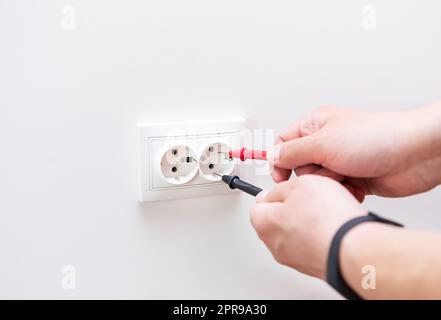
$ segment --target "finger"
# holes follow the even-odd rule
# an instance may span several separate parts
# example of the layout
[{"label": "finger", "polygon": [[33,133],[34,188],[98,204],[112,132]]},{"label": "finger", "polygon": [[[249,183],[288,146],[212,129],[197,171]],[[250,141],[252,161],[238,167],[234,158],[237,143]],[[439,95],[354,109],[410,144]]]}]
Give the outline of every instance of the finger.
[{"label": "finger", "polygon": [[359,179],[348,178],[339,174],[338,174],[320,166],[314,164],[306,165],[295,169],[296,176],[301,176],[307,174],[313,174],[327,177],[341,183],[360,203],[364,201],[366,194],[365,189],[362,185],[363,185]]},{"label": "finger", "polygon": [[[326,121],[326,112],[316,111],[314,116],[311,114],[301,121],[297,121],[293,123],[278,136],[275,142],[275,146],[276,145],[295,139],[307,136],[314,133],[319,130],[323,126]],[[270,162],[270,173],[274,181],[277,183],[288,180],[292,173],[292,168],[284,169],[286,168],[280,168],[276,166]]]},{"label": "finger", "polygon": [[297,176],[299,176],[307,174],[311,174],[323,167],[315,164],[308,164],[294,169],[295,172]]},{"label": "finger", "polygon": [[309,164],[295,169],[295,172],[297,176],[301,176],[307,174],[313,174],[322,176],[327,177],[339,182],[342,182],[345,178],[344,176],[334,172],[328,169],[318,165],[313,164]]},{"label": "finger", "polygon": [[[275,142],[275,145],[300,137],[300,122],[297,121],[293,123],[278,136]],[[269,162],[270,168],[270,173],[274,181],[277,183],[288,180],[292,173],[292,169],[284,169],[275,167],[273,163]]]},{"label": "finger", "polygon": [[369,180],[365,178],[355,178],[347,177],[345,180],[345,181],[353,186],[357,187],[364,195],[369,195],[373,194],[370,186],[368,182]]},{"label": "finger", "polygon": [[293,123],[286,129],[282,131],[275,143],[285,142],[294,139],[307,136],[316,132],[320,130],[324,125],[327,121],[330,116],[330,114],[334,113],[334,107],[322,107],[315,110],[301,120]]},{"label": "finger", "polygon": [[280,144],[278,143],[286,142],[293,139],[301,137],[300,132],[301,121],[296,121],[290,125],[284,130],[280,133],[276,140],[275,144]]},{"label": "finger", "polygon": [[290,169],[283,169],[275,167],[270,165],[270,172],[274,182],[279,183],[285,181],[289,179],[292,173],[292,170]]},{"label": "finger", "polygon": [[362,204],[365,199],[366,194],[364,192],[361,188],[357,187],[355,187],[355,196],[357,200]]},{"label": "finger", "polygon": [[355,186],[352,185],[346,182],[341,183],[361,204],[364,201],[365,195],[364,191],[359,187]]},{"label": "finger", "polygon": [[322,156],[317,136],[315,134],[301,138],[295,139],[276,145],[267,152],[267,160],[275,167],[283,169],[292,169],[309,164],[321,164]]},{"label": "finger", "polygon": [[290,181],[286,181],[278,184],[265,192],[264,197],[261,202],[283,202],[290,194],[294,187],[294,183]]},{"label": "finger", "polygon": [[344,176],[327,169],[322,167],[320,167],[320,168],[313,172],[311,173],[313,174],[321,176],[330,178],[338,182],[340,182],[344,181],[345,177]]},{"label": "finger", "polygon": [[354,179],[350,180],[344,176],[331,171],[327,169],[317,165],[312,164],[300,167],[295,170],[297,176],[308,174],[313,174],[322,176],[330,178],[336,181],[341,183],[360,203],[364,201],[366,193],[362,187],[348,181],[354,181]]}]

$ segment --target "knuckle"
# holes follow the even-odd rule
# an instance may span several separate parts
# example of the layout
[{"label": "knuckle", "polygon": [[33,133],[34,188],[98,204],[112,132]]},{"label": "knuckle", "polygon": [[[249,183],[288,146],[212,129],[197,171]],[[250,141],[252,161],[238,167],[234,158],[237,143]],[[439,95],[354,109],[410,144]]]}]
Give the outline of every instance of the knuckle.
[{"label": "knuckle", "polygon": [[281,264],[283,265],[287,265],[289,264],[289,260],[287,259],[286,255],[282,254],[278,254],[280,255],[277,255],[276,261]]},{"label": "knuckle", "polygon": [[301,121],[299,127],[300,136],[306,136],[312,134],[315,130],[314,122],[312,117],[310,117],[306,119]]},{"label": "knuckle", "polygon": [[301,121],[299,127],[300,136],[302,137],[310,135],[320,130],[324,123],[323,117],[323,113],[317,113]]},{"label": "knuckle", "polygon": [[318,106],[313,110],[313,114],[325,114],[329,112],[333,111],[337,108],[335,106],[329,105],[320,105],[322,106]]},{"label": "knuckle", "polygon": [[253,227],[256,231],[260,239],[264,240],[268,237],[270,228],[270,221],[268,221],[268,215],[260,214],[252,210],[251,213],[250,217],[251,223]]},{"label": "knuckle", "polygon": [[316,187],[318,182],[322,179],[324,179],[325,178],[314,174],[306,174],[300,176],[295,180],[296,184],[296,191],[303,192],[310,190],[312,188]]},{"label": "knuckle", "polygon": [[280,264],[284,265],[288,265],[289,264],[289,260],[288,256],[284,250],[283,248],[283,244],[282,243],[278,243],[274,245],[272,252],[272,254],[275,260]]},{"label": "knuckle", "polygon": [[257,205],[255,205],[251,208],[250,213],[250,221],[253,227],[258,231],[259,228],[260,230],[260,218],[256,211],[257,209]]},{"label": "knuckle", "polygon": [[277,263],[282,264],[284,264],[284,260],[286,260],[282,258],[283,256],[279,254],[275,253],[274,252],[273,256]]}]

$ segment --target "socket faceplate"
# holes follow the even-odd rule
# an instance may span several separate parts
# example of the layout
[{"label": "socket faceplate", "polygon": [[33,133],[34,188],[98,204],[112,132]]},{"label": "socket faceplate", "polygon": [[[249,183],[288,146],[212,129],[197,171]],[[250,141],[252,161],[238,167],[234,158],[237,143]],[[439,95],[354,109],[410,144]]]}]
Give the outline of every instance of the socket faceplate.
[{"label": "socket faceplate", "polygon": [[[233,148],[240,148],[241,144],[241,132],[244,128],[245,123],[244,119],[229,120],[231,121],[155,124],[138,124],[139,150],[139,201],[143,202],[195,197],[206,195],[235,192],[227,187],[222,181],[211,181],[198,172],[192,180],[183,184],[173,184],[167,181],[160,170],[159,162],[165,149],[167,151],[167,146],[180,145],[185,145],[196,151],[198,158],[208,144],[219,143],[227,145]],[[232,174],[239,174],[241,164],[237,161],[233,159],[234,163]]]}]

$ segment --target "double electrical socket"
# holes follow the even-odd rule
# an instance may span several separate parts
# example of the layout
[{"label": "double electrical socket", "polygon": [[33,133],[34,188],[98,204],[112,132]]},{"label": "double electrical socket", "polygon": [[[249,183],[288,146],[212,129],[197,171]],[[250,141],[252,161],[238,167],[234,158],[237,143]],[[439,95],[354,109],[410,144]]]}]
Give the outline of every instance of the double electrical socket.
[{"label": "double electrical socket", "polygon": [[240,166],[237,161],[229,157],[229,150],[241,148],[241,132],[244,128],[245,122],[242,118],[228,121],[155,124],[138,124],[139,142],[139,201],[153,201],[173,199],[232,192],[221,180],[219,175],[228,174],[239,174]]}]

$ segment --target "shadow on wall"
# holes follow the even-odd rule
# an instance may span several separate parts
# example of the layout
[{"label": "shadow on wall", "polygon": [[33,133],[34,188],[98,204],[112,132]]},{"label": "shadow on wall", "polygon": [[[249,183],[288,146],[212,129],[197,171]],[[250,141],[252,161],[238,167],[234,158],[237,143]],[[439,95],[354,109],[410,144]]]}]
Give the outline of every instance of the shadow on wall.
[{"label": "shadow on wall", "polygon": [[244,194],[236,193],[231,194],[218,195],[207,197],[199,197],[187,199],[162,201],[138,204],[138,211],[143,222],[149,231],[154,232],[158,232],[165,236],[176,237],[176,233],[169,235],[170,229],[174,232],[181,232],[190,234],[194,237],[212,237],[218,235],[222,235],[231,234],[231,230],[235,228],[243,228],[245,223],[249,225],[249,209],[254,202],[254,198]]}]

